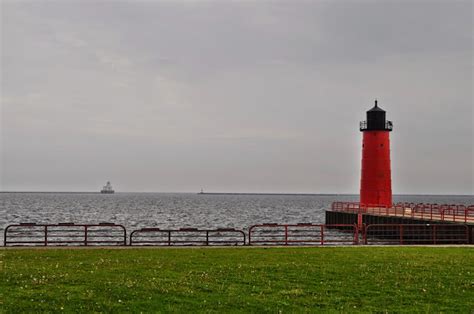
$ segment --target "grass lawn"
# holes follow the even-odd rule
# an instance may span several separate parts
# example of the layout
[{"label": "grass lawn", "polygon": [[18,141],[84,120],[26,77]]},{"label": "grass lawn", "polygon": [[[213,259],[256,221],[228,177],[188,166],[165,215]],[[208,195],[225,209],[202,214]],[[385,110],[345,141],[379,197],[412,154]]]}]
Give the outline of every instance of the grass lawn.
[{"label": "grass lawn", "polygon": [[97,312],[224,312],[347,312],[366,311],[413,312],[446,312],[471,313],[474,309],[474,248],[410,247],[348,247],[344,248],[205,248],[157,249],[10,249],[0,250],[0,312],[76,311]]}]

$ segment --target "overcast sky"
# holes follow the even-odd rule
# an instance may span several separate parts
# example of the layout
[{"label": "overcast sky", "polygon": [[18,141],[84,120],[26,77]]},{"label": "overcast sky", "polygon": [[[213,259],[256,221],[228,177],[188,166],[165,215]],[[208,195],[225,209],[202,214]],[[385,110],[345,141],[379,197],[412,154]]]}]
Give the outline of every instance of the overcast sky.
[{"label": "overcast sky", "polygon": [[331,193],[359,193],[361,141],[358,125],[376,97],[394,126],[391,136],[393,193],[474,194],[473,80],[472,75],[473,8],[471,1],[96,1],[9,1],[1,0],[1,148],[0,190],[84,191],[97,190],[108,180],[120,191],[196,192],[203,188],[208,191]]}]

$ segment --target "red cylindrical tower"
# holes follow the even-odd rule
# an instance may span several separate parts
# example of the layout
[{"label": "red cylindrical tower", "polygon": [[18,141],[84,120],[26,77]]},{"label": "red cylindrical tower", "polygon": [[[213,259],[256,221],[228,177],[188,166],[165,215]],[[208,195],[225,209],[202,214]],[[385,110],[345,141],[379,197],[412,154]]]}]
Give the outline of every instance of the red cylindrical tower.
[{"label": "red cylindrical tower", "polygon": [[361,205],[379,205],[391,207],[392,203],[391,176],[390,146],[389,134],[392,130],[393,126],[391,121],[386,121],[386,112],[377,106],[377,100],[375,100],[375,106],[367,112],[367,120],[360,123],[360,131],[363,132],[362,157],[360,200]]}]

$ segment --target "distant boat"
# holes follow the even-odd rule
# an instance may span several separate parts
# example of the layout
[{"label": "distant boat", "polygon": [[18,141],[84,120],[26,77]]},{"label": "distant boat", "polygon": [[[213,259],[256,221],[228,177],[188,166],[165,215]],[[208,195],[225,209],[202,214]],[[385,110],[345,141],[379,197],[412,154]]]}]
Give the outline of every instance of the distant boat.
[{"label": "distant boat", "polygon": [[204,191],[201,187],[201,191],[197,194],[204,194]]},{"label": "distant boat", "polygon": [[116,192],[113,189],[111,184],[110,181],[107,181],[106,185],[104,186],[100,192],[103,194],[113,194]]}]

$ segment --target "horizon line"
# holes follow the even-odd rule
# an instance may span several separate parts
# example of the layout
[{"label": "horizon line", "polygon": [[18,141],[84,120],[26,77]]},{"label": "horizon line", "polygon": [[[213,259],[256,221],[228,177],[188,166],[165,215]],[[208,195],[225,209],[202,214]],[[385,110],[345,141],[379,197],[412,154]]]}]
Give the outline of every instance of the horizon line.
[{"label": "horizon line", "polygon": [[[336,193],[334,192],[328,193],[286,192],[202,192],[170,192],[148,191],[117,191],[113,194],[124,194],[128,193],[143,194],[179,194],[224,195],[273,195],[277,196],[280,195],[295,196],[299,195],[304,196],[337,195],[347,195],[354,196],[361,195],[358,193]],[[103,194],[99,191],[0,191],[0,194],[14,193],[35,194],[49,194]],[[437,193],[433,194],[423,193],[402,193],[398,194],[391,194],[394,196],[469,196],[474,197],[474,194],[463,194]]]}]

